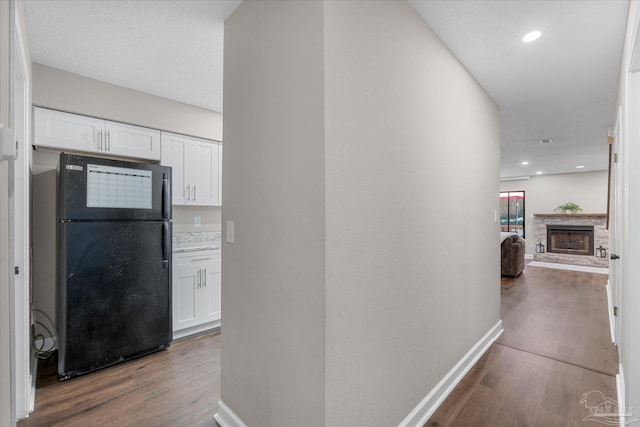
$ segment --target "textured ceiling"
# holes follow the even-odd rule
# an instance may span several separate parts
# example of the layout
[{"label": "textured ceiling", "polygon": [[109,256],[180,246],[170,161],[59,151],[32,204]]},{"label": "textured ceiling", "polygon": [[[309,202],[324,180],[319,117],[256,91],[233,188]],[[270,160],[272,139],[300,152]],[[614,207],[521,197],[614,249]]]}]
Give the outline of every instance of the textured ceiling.
[{"label": "textured ceiling", "polygon": [[[583,171],[607,169],[606,130],[612,126],[619,69],[628,5],[628,0],[538,0],[534,1],[512,0],[411,0],[411,4],[501,107],[501,177],[533,175],[539,170],[546,174],[576,172],[576,165],[584,165]],[[240,0],[146,0],[130,1],[108,0],[25,0],[28,27],[33,61],[89,77],[216,111],[222,112],[223,33],[224,22],[240,4]],[[522,35],[534,29],[542,31],[542,38],[528,45],[521,41]],[[553,138],[553,144],[540,145],[538,139]]]},{"label": "textured ceiling", "polygon": [[216,1],[162,0],[127,1],[113,0],[72,1],[62,0],[26,0],[25,5],[32,58],[35,62],[96,79],[215,111],[222,111],[223,47],[224,22],[240,4],[239,0]]}]

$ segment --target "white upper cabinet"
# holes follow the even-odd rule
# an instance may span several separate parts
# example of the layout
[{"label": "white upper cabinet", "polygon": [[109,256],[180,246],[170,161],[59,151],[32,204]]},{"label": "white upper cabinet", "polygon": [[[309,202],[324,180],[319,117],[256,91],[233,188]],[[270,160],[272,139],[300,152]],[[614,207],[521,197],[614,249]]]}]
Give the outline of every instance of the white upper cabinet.
[{"label": "white upper cabinet", "polygon": [[142,127],[107,121],[105,126],[106,130],[108,152],[129,157],[142,158],[156,160],[160,160],[161,151],[160,136],[160,131]]},{"label": "white upper cabinet", "polygon": [[92,153],[103,153],[112,155],[151,160],[160,160],[160,131],[152,129],[108,121],[85,116],[41,108],[34,106],[34,145],[65,150],[71,150]]},{"label": "white upper cabinet", "polygon": [[166,132],[162,132],[161,165],[172,166],[172,204],[179,205],[221,206],[221,144],[215,141],[205,140]]},{"label": "white upper cabinet", "polygon": [[104,120],[35,107],[34,112],[34,144],[39,146],[93,152],[100,152],[101,146],[104,129]]}]

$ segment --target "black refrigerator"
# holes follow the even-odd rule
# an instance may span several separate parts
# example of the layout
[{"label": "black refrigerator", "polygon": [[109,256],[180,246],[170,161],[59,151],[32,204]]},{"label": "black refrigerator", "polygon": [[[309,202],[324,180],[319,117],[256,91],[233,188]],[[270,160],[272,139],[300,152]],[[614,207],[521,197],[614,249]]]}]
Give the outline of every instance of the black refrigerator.
[{"label": "black refrigerator", "polygon": [[171,219],[171,169],[163,166],[114,160],[61,153],[58,169],[58,278],[57,282],[58,374],[61,379],[67,379],[166,348],[172,340],[171,277],[172,228]]}]

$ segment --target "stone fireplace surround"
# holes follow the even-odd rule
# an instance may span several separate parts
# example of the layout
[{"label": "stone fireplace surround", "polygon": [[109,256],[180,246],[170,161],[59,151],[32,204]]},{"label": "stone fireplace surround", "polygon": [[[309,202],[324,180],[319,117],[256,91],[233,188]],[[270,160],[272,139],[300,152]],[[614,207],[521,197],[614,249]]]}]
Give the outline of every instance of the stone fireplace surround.
[{"label": "stone fireplace surround", "polygon": [[598,258],[594,256],[553,253],[546,252],[547,244],[547,224],[554,225],[594,226],[594,248],[601,246],[607,249],[607,255],[609,254],[608,237],[608,231],[606,228],[606,214],[597,214],[577,213],[575,214],[534,214],[533,227],[533,231],[534,247],[537,242],[542,242],[545,246],[545,253],[534,253],[534,260],[537,261],[567,264],[608,268],[608,258]]}]

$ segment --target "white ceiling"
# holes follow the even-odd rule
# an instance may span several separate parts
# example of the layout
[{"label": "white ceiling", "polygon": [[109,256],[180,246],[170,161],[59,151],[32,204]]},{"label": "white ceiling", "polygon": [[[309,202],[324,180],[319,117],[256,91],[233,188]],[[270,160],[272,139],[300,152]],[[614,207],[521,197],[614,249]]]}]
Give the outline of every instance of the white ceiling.
[{"label": "white ceiling", "polygon": [[222,112],[223,40],[224,22],[240,4],[240,0],[210,1],[168,0],[25,0],[25,4],[32,59],[35,62],[107,82],[215,111]]},{"label": "white ceiling", "polygon": [[[411,4],[500,106],[502,136],[501,177],[533,175],[538,171],[548,174],[578,171],[575,166],[584,165],[583,171],[607,169],[607,129],[612,126],[619,69],[629,0],[537,0],[533,1],[511,0],[409,0]],[[32,57],[34,62],[215,111],[222,111],[223,23],[240,4],[240,0],[209,1],[171,0],[25,0]],[[540,30],[544,34],[538,41],[528,44],[521,42],[522,35],[532,30]],[[553,143],[545,145],[537,143],[542,138],[553,138]]]}]

